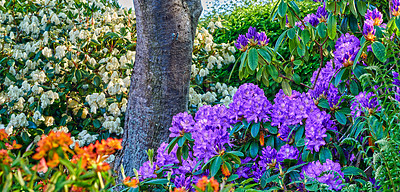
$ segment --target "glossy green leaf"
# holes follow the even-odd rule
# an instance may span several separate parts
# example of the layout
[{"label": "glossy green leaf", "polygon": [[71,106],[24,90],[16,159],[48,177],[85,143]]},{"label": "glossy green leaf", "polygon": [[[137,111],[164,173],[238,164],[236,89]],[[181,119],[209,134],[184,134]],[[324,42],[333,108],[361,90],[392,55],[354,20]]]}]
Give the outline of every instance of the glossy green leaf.
[{"label": "glossy green leaf", "polygon": [[328,30],[328,35],[331,40],[334,40],[336,36],[337,24],[336,17],[334,15],[330,15],[328,19],[328,24],[327,22],[328,27],[327,32]]},{"label": "glossy green leaf", "polygon": [[296,29],[295,28],[291,28],[286,31],[288,31],[287,35],[288,34],[289,39],[294,39],[296,34]]},{"label": "glossy green leaf", "polygon": [[249,51],[249,66],[252,71],[255,71],[258,65],[258,54],[256,49],[255,48],[251,48]]},{"label": "glossy green leaf", "polygon": [[286,37],[287,31],[284,31],[279,37],[277,41],[276,42],[274,50],[274,52],[278,52],[277,51],[279,47],[282,43],[285,37]]},{"label": "glossy green leaf", "polygon": [[379,61],[384,62],[385,62],[387,58],[386,57],[386,51],[385,47],[381,42],[375,41],[372,45],[372,49],[374,54],[377,58]]},{"label": "glossy green leaf", "polygon": [[269,64],[271,61],[271,57],[269,53],[267,53],[269,52],[263,49],[258,49],[258,53],[262,56],[263,59],[264,57],[265,61],[267,61]]},{"label": "glossy green leaf", "polygon": [[253,141],[250,146],[250,155],[253,159],[254,158],[257,156],[259,148],[258,142]]},{"label": "glossy green leaf", "polygon": [[281,2],[278,7],[278,12],[279,16],[284,17],[285,17],[287,9],[287,4],[283,1],[285,0],[281,0]]},{"label": "glossy green leaf", "polygon": [[322,147],[322,149],[320,149],[319,154],[319,159],[321,163],[321,164],[326,162],[327,158],[328,159],[332,160],[332,155],[331,151],[327,148],[326,147]]},{"label": "glossy green leaf", "polygon": [[218,156],[213,162],[211,166],[211,177],[214,177],[219,170],[221,166],[222,162],[222,160],[221,156]]},{"label": "glossy green leaf", "polygon": [[10,73],[6,73],[6,77],[10,80],[14,82],[18,81],[17,80],[14,75],[13,75]]},{"label": "glossy green leaf", "polygon": [[321,38],[325,38],[326,36],[327,27],[326,27],[325,23],[321,23],[317,26],[317,30],[318,34]]},{"label": "glossy green leaf", "polygon": [[310,33],[308,29],[304,29],[306,30],[303,30],[301,34],[301,38],[305,45],[306,44],[309,42],[310,38]]},{"label": "glossy green leaf", "polygon": [[291,96],[292,94],[292,90],[290,85],[288,81],[289,80],[283,80],[282,83],[282,89],[284,93],[288,96]]},{"label": "glossy green leaf", "polygon": [[347,121],[347,120],[346,116],[342,113],[338,111],[335,112],[335,117],[338,122],[343,125],[345,125]]},{"label": "glossy green leaf", "polygon": [[350,167],[346,167],[342,169],[343,174],[347,176],[362,176],[366,178],[368,176],[365,173],[365,172],[358,168],[353,166],[348,166]]},{"label": "glossy green leaf", "polygon": [[271,65],[267,65],[266,68],[268,72],[275,81],[277,79],[279,74],[276,68],[274,67],[276,66]]},{"label": "glossy green leaf", "polygon": [[256,138],[259,132],[260,128],[260,122],[256,123],[253,123],[251,127],[251,134],[253,138]]}]

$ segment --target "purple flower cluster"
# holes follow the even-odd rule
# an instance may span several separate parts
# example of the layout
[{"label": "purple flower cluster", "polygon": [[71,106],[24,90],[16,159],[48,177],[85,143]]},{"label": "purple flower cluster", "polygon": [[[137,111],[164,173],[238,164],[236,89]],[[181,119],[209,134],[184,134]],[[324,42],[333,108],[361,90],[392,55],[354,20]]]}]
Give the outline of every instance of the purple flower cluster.
[{"label": "purple flower cluster", "polygon": [[320,22],[318,17],[314,14],[312,13],[313,14],[309,14],[304,18],[304,22],[306,23],[310,23],[312,26],[316,27],[319,23]]},{"label": "purple flower cluster", "polygon": [[335,45],[334,58],[335,63],[335,67],[339,67],[340,68],[344,66],[345,67],[352,66],[354,62],[354,60],[360,48],[360,42],[358,38],[353,35],[351,35],[347,33],[348,34],[343,34],[337,41]]},{"label": "purple flower cluster", "polygon": [[374,21],[372,20],[366,20],[364,23],[363,30],[363,34],[366,40],[370,41],[374,41],[376,37],[375,35],[376,31],[376,29],[374,27]]},{"label": "purple flower cluster", "polygon": [[321,24],[323,22],[326,23],[327,21],[327,19],[329,14],[326,9],[325,2],[323,7],[318,7],[316,14],[315,14]]},{"label": "purple flower cluster", "polygon": [[306,174],[309,177],[313,178],[322,183],[324,183],[328,185],[330,190],[340,190],[342,187],[342,179],[344,176],[343,172],[341,171],[341,167],[339,163],[336,163],[329,159],[328,158],[324,164],[322,164],[318,161],[313,162],[303,167],[301,174],[301,175],[304,179]]},{"label": "purple flower cluster", "polygon": [[146,161],[140,168],[138,172],[140,176],[140,180],[143,180],[149,178],[155,178],[158,176],[155,174],[156,166],[155,164],[150,162],[151,161]]},{"label": "purple flower cluster", "polygon": [[276,95],[274,101],[275,102],[272,108],[273,113],[271,115],[271,125],[280,127],[292,125],[301,124],[303,119],[308,118],[308,114],[313,111],[316,107],[312,99],[308,94],[304,93],[300,93],[296,91],[292,91],[292,96],[288,96],[284,94],[283,90],[280,90]]},{"label": "purple flower cluster", "polygon": [[400,16],[400,0],[392,0],[392,4],[391,9],[393,16],[398,17],[396,16]]},{"label": "purple flower cluster", "polygon": [[286,144],[281,147],[276,156],[277,163],[278,162],[282,162],[286,159],[297,159],[299,154],[299,152],[297,148],[293,146],[288,145],[290,144]]},{"label": "purple flower cluster", "polygon": [[320,147],[326,144],[324,138],[327,137],[326,132],[328,130],[332,130],[336,129],[334,125],[334,122],[329,118],[331,118],[330,114],[326,113],[325,111],[321,111],[317,109],[310,114],[308,119],[306,120],[305,133],[305,144],[309,150],[319,152]]},{"label": "purple flower cluster", "polygon": [[231,118],[234,122],[233,123],[239,122],[243,117],[249,122],[264,122],[269,120],[268,114],[271,114],[270,110],[272,106],[271,104],[265,96],[263,90],[257,86],[251,83],[242,84],[238,89],[236,93],[233,97],[233,102],[229,105],[229,109]]},{"label": "purple flower cluster", "polygon": [[372,11],[371,10],[367,10],[367,13],[365,15],[365,20],[369,20],[373,21],[373,25],[376,26],[380,26],[383,22],[383,16],[381,12],[376,8]]},{"label": "purple flower cluster", "polygon": [[245,35],[240,34],[235,44],[236,48],[244,52],[245,51],[246,51],[249,45],[252,46],[260,45],[261,46],[265,46],[268,44],[269,40],[265,32],[257,32],[256,28],[254,27],[250,27]]},{"label": "purple flower cluster", "polygon": [[208,121],[206,120],[198,122],[197,122],[195,126],[198,130],[197,132],[193,133],[194,144],[193,151],[193,155],[199,159],[200,160],[204,160],[204,162],[207,162],[210,158],[223,152],[225,149],[224,145],[226,144],[230,145],[229,137],[229,133],[227,132],[225,128],[212,130],[213,129],[207,129],[207,127],[204,122],[204,121]]},{"label": "purple flower cluster", "polygon": [[315,82],[316,77],[319,71],[315,71],[312,76],[311,81],[312,84],[316,83],[314,89],[310,89],[308,92],[311,96],[314,99],[318,100],[322,98],[323,98],[327,99],[330,106],[331,107],[337,106],[340,98],[340,95],[338,90],[330,81],[335,73],[336,69],[332,66],[332,61],[328,61],[324,68],[321,69],[320,74]]},{"label": "purple flower cluster", "polygon": [[259,163],[260,167],[268,167],[269,165],[269,164],[273,163],[274,159],[275,161],[277,157],[277,153],[276,149],[269,146],[266,146],[266,148],[263,148],[262,152],[262,156],[260,156],[260,160]]},{"label": "purple flower cluster", "polygon": [[184,136],[183,135],[184,133],[188,133],[193,132],[193,127],[195,123],[192,116],[190,115],[186,112],[182,113],[179,113],[173,117],[172,124],[171,122],[172,127],[169,128],[170,132],[171,132],[169,136],[172,137]]},{"label": "purple flower cluster", "polygon": [[[380,105],[379,107],[379,102],[377,99],[376,95],[372,92],[367,93],[365,92],[360,92],[359,95],[356,96],[351,104],[351,113],[355,118],[361,116],[362,114],[366,115],[368,114],[372,114],[375,112],[380,111],[381,107]],[[365,113],[366,111],[367,113],[367,114]]]},{"label": "purple flower cluster", "polygon": [[[195,117],[196,122],[197,122],[201,121],[208,128],[206,129],[219,128],[228,128],[231,126],[230,113],[227,108],[223,105],[217,105],[213,106],[207,105],[203,105],[205,106],[200,107],[198,111],[196,112]],[[203,120],[208,120],[206,121],[202,121]]]},{"label": "purple flower cluster", "polygon": [[155,164],[159,167],[161,167],[166,165],[179,163],[179,161],[176,157],[176,154],[178,146],[176,145],[170,153],[168,155],[168,151],[167,149],[168,143],[163,142],[157,150],[156,160]]}]

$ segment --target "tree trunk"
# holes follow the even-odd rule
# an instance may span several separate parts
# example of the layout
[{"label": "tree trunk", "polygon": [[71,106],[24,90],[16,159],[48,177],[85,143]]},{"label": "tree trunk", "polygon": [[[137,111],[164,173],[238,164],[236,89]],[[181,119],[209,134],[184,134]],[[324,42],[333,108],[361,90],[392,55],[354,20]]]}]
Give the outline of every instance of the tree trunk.
[{"label": "tree trunk", "polygon": [[122,146],[124,148],[116,154],[116,158],[113,167],[121,180],[120,166],[123,165],[126,176],[134,176],[133,168],[138,169],[148,159],[146,151],[152,148],[156,150],[162,142],[168,142],[169,134],[169,129],[173,116],[178,113],[187,110],[188,95],[192,58],[193,43],[198,22],[202,9],[200,0],[134,0],[134,4],[136,16],[137,40],[136,57],[132,75],[127,110],[125,116],[125,122]]}]

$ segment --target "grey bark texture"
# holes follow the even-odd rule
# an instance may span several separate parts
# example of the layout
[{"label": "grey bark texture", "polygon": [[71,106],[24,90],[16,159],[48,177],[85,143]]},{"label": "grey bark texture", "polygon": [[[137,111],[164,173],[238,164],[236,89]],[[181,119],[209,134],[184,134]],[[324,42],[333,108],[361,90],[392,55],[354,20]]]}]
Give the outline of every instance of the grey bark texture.
[{"label": "grey bark texture", "polygon": [[137,38],[136,57],[132,75],[127,110],[125,116],[125,124],[122,144],[123,149],[117,153],[113,168],[116,172],[121,180],[121,165],[123,165],[126,176],[134,176],[133,168],[138,169],[148,159],[146,151],[152,148],[156,150],[162,142],[168,142],[169,136],[169,129],[173,116],[178,113],[187,110],[188,95],[192,57],[193,43],[198,22],[202,9],[200,0],[134,0],[134,5],[136,17]]}]

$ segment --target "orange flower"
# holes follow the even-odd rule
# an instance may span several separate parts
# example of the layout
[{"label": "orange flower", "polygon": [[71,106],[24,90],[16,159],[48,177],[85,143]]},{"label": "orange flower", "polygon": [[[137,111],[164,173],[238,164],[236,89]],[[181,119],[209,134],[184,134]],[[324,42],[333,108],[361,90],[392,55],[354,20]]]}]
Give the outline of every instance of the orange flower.
[{"label": "orange flower", "polygon": [[32,167],[32,170],[39,172],[41,172],[46,173],[48,169],[48,167],[46,163],[46,160],[43,158],[42,158],[39,163],[39,164]]},{"label": "orange flower", "polygon": [[8,134],[6,133],[5,129],[0,129],[0,141],[4,140],[4,139],[8,138]]},{"label": "orange flower", "polygon": [[123,184],[124,184],[129,187],[135,188],[138,187],[139,181],[138,179],[134,178],[131,179],[129,176],[127,177],[123,180]]},{"label": "orange flower", "polygon": [[226,164],[224,162],[221,166],[221,170],[223,175],[227,177],[230,176],[231,173],[230,172]]},{"label": "orange flower", "polygon": [[0,161],[2,164],[9,165],[12,161],[11,157],[8,155],[8,151],[4,149],[1,149],[0,152]]},{"label": "orange flower", "polygon": [[[196,186],[202,190],[203,191],[207,190],[206,189],[206,185],[207,186],[209,182],[211,187],[213,190],[214,188],[214,192],[218,192],[219,190],[219,184],[212,176],[212,178],[208,180],[209,179],[205,176],[203,176],[202,179],[201,179],[197,182]],[[197,190],[196,190],[197,192],[199,191]]]},{"label": "orange flower", "polygon": [[59,147],[61,147],[64,152],[64,156],[67,156],[66,152],[71,151],[69,147],[73,142],[70,137],[70,135],[71,134],[60,131],[61,132],[55,132],[51,131],[47,136],[43,134],[41,139],[38,143],[38,148],[36,149],[37,153],[31,158],[38,160],[47,157],[47,165],[51,167],[54,167],[58,165],[59,161],[59,156],[56,152],[55,150]]},{"label": "orange flower", "polygon": [[73,163],[77,163],[80,158],[82,161],[82,168],[92,168],[96,169],[96,171],[100,172],[109,170],[110,169],[110,165],[109,164],[104,162],[104,161],[109,155],[113,154],[117,150],[122,149],[121,143],[122,139],[117,139],[109,138],[106,140],[102,140],[101,143],[97,140],[95,145],[91,144],[88,146],[81,148],[80,148],[77,144],[75,148],[76,156],[75,154],[72,160]]},{"label": "orange flower", "polygon": [[17,140],[14,140],[12,145],[11,145],[7,143],[5,143],[5,147],[6,145],[7,149],[11,150],[14,149],[19,149],[23,146],[21,144],[17,144],[16,141]]},{"label": "orange flower", "polygon": [[176,188],[175,187],[174,192],[187,192],[185,188],[181,187],[183,188]]}]

